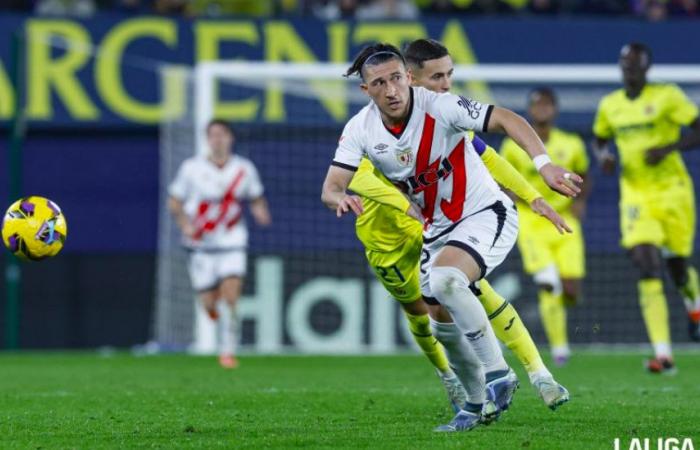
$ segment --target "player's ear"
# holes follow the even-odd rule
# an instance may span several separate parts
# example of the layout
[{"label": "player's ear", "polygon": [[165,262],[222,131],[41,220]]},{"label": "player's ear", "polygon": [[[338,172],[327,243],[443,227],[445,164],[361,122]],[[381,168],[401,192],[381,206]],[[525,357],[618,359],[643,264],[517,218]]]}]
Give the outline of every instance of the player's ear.
[{"label": "player's ear", "polygon": [[406,70],[408,83],[412,86],[415,85],[415,78],[413,74],[413,70],[411,68],[407,68]]},{"label": "player's ear", "polygon": [[369,95],[368,91],[368,87],[367,83],[363,82],[359,84],[361,90],[367,95]]}]

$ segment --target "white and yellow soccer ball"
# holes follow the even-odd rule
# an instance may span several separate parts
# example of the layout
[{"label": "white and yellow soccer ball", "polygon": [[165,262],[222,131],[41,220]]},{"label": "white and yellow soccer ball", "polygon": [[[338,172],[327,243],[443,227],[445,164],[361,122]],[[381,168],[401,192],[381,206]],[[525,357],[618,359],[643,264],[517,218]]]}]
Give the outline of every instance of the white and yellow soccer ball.
[{"label": "white and yellow soccer ball", "polygon": [[9,207],[4,216],[2,224],[2,238],[5,245],[12,253],[21,259],[36,261],[55,256],[62,249],[67,236],[67,224],[64,216],[57,204],[45,198],[37,196],[30,196],[18,200]]}]

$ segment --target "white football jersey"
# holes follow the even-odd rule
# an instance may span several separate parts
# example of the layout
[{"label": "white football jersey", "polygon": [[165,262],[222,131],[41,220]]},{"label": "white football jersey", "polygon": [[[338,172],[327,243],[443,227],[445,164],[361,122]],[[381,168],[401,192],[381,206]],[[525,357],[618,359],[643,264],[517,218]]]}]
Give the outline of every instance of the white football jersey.
[{"label": "white football jersey", "polygon": [[420,87],[411,89],[412,105],[408,120],[401,134],[397,136],[384,126],[378,108],[372,101],[348,122],[339,141],[333,163],[337,166],[353,170],[359,166],[361,158],[365,156],[390,180],[404,185],[412,199],[420,206],[426,223],[425,236],[430,237],[438,234],[463,218],[482,210],[500,200],[510,205],[508,198],[499,188],[484,165],[477,150],[465,136],[466,130],[485,131],[493,106],[479,103],[473,100],[447,93],[439,94]]},{"label": "white football jersey", "polygon": [[246,248],[248,240],[248,232],[243,219],[242,201],[255,199],[263,195],[264,190],[258,172],[249,159],[233,154],[221,169],[204,156],[195,156],[184,161],[169,188],[170,195],[183,202],[185,212],[192,222],[196,231],[193,239],[186,239],[184,244],[192,249],[215,250]]}]

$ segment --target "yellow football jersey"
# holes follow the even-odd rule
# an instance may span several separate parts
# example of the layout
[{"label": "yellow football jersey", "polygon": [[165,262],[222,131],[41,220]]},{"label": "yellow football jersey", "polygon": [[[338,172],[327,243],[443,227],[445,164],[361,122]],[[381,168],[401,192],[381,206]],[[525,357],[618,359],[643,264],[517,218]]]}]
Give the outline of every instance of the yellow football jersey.
[{"label": "yellow football jersey", "polygon": [[[365,158],[361,163],[348,188],[362,197],[364,212],[356,219],[356,234],[366,249],[381,252],[391,252],[400,248],[407,239],[422,234],[422,224],[406,214],[410,203],[403,194],[373,166],[371,162]],[[370,196],[378,201],[373,200],[367,197]]]},{"label": "yellow football jersey", "polygon": [[[502,157],[518,170],[532,186],[540,192],[544,198],[559,214],[568,212],[573,200],[555,192],[548,187],[536,169],[531,157],[511,139],[507,137],[503,142],[500,150]],[[545,145],[553,163],[575,173],[583,174],[587,172],[589,163],[584,143],[578,135],[553,128]],[[529,207],[522,210],[527,211]]]},{"label": "yellow football jersey", "polygon": [[648,149],[667,145],[679,139],[682,126],[690,125],[698,116],[698,109],[676,84],[647,84],[636,99],[628,99],[623,88],[606,95],[600,102],[593,127],[594,135],[608,140],[614,138],[618,149],[622,173],[621,181],[623,189],[628,188],[641,191],[652,191],[662,189],[677,181],[677,177],[688,177],[687,169],[679,152],[675,151],[669,154],[657,166],[650,166],[645,161],[645,154]]}]

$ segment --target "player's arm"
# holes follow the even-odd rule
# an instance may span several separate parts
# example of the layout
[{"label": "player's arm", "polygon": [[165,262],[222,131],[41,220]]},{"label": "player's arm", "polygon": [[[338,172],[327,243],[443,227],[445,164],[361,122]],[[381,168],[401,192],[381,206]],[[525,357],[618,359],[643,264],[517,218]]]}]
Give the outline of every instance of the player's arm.
[{"label": "player's arm", "polygon": [[561,233],[572,231],[563,218],[547,203],[539,192],[528,182],[524,178],[508,161],[503,158],[491,147],[487,146],[482,155],[482,159],[485,165],[495,180],[505,188],[527,203],[534,212],[547,218],[557,229]]},{"label": "player's arm", "polygon": [[249,205],[250,211],[256,223],[261,226],[267,226],[271,224],[271,215],[267,201],[264,195],[264,187],[259,173],[253,162],[247,163],[248,181],[246,187],[246,198],[249,199]]},{"label": "player's arm", "polygon": [[684,151],[692,149],[700,146],[700,119],[696,118],[689,126],[690,128],[690,132],[686,133],[676,142],[662,147],[655,148],[648,150],[645,156],[646,158],[646,162],[650,165],[656,165],[662,161],[668,154],[675,150]]},{"label": "player's arm", "polygon": [[675,150],[684,151],[700,146],[700,121],[698,108],[685,94],[677,85],[670,84],[665,87],[664,92],[663,101],[661,105],[666,119],[671,122],[680,126],[686,127],[690,127],[690,132],[686,133],[676,141],[662,147],[649,149],[646,154],[646,162],[651,165],[655,165],[662,161],[665,156]]},{"label": "player's arm", "polygon": [[[561,233],[572,231],[563,218],[547,203],[539,192],[526,180],[515,166],[510,161],[499,154],[492,147],[488,146],[475,135],[472,141],[475,149],[480,153],[485,165],[496,181],[506,189],[506,193],[512,198],[517,196],[527,203],[534,212],[547,218],[555,227]],[[478,149],[484,148],[483,155]]]},{"label": "player's arm", "polygon": [[418,220],[422,220],[419,212],[413,204],[393,185],[381,175],[367,159],[363,159],[348,188],[363,198],[369,199],[385,206],[397,209]]},{"label": "player's arm", "polygon": [[335,210],[338,217],[351,211],[358,215],[362,214],[363,208],[360,197],[348,194],[347,190],[363,158],[365,144],[363,140],[364,132],[361,125],[355,123],[355,117],[347,123],[339,140],[334,157],[323,184],[321,198],[322,202],[330,209]]},{"label": "player's arm", "polygon": [[613,137],[614,131],[608,119],[606,111],[606,102],[604,98],[599,104],[593,124],[593,130],[594,138],[591,144],[592,151],[603,173],[607,174],[611,174],[615,171],[616,161],[615,156],[610,149],[610,141]]},{"label": "player's arm", "polygon": [[573,202],[571,207],[573,215],[580,220],[583,220],[586,214],[587,202],[588,197],[592,189],[592,179],[588,175],[589,161],[585,146],[584,141],[577,136],[572,144],[574,153],[574,163],[572,169],[577,174],[583,179],[583,183],[581,185],[581,192]]},{"label": "player's arm", "polygon": [[271,224],[271,215],[268,204],[267,200],[264,196],[260,196],[250,201],[250,211],[254,219],[257,224],[263,226],[267,226]]},{"label": "player's arm", "polygon": [[168,188],[169,197],[168,200],[168,208],[173,216],[178,227],[185,237],[189,238],[193,236],[195,231],[194,227],[184,210],[184,201],[191,189],[191,185],[192,177],[189,162],[185,161],[179,168],[175,177]]},{"label": "player's arm", "polygon": [[592,151],[603,173],[608,174],[608,175],[613,173],[615,169],[617,161],[615,156],[610,149],[610,140],[596,135],[591,143]]},{"label": "player's arm", "polygon": [[525,150],[532,159],[540,175],[550,188],[566,196],[575,196],[581,191],[577,184],[583,182],[578,175],[570,173],[565,169],[553,164],[546,151],[544,144],[524,118],[510,110],[494,106],[486,127],[486,131],[504,133],[514,140],[521,148]]},{"label": "player's arm", "polygon": [[179,199],[171,195],[168,200],[168,208],[173,216],[178,227],[181,231],[186,237],[191,237],[194,233],[194,228],[188,217],[184,211],[184,206],[183,202]]},{"label": "player's arm", "polygon": [[321,199],[324,204],[331,210],[335,210],[338,217],[351,211],[358,215],[362,214],[363,210],[361,199],[355,195],[351,195],[346,192],[355,173],[353,170],[337,166],[332,164],[329,169],[323,184]]},{"label": "player's arm", "polygon": [[[495,180],[502,186],[507,189],[528,204],[532,203],[536,199],[542,196],[521,174],[512,164],[502,157],[491,147],[484,144],[484,150],[480,154],[483,162]],[[476,146],[479,145],[480,138],[476,137],[472,141],[479,154],[479,148]]]}]

